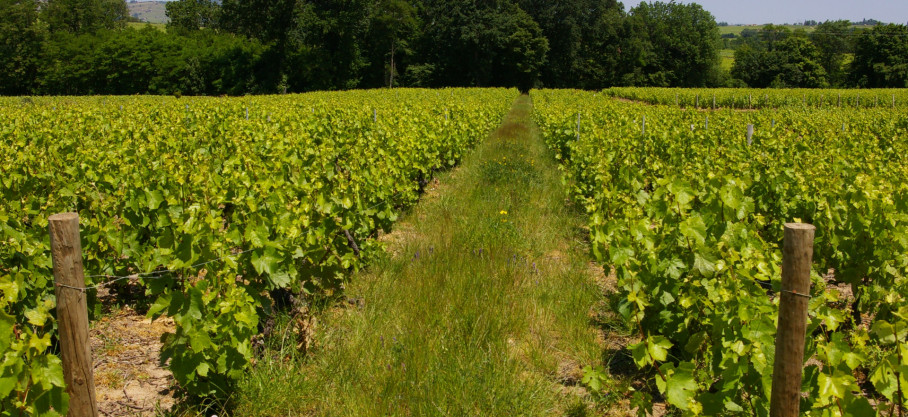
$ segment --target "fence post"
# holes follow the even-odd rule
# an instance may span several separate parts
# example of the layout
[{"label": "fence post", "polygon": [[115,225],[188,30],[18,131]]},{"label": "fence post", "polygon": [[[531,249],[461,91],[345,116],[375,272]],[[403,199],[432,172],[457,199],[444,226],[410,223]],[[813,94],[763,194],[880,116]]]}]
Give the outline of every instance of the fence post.
[{"label": "fence post", "polygon": [[63,213],[50,216],[48,220],[57,306],[58,330],[66,390],[70,398],[68,416],[77,417],[98,417],[98,412],[96,402],[91,351],[88,328],[89,326],[86,293],[81,289],[85,286],[79,230],[79,219],[77,213]]},{"label": "fence post", "polygon": [[770,412],[770,417],[798,417],[804,357],[807,311],[810,288],[810,278],[815,230],[814,225],[799,223],[785,223],[784,231],[782,277],[778,323],[778,329],[776,337],[774,369],[773,373]]}]

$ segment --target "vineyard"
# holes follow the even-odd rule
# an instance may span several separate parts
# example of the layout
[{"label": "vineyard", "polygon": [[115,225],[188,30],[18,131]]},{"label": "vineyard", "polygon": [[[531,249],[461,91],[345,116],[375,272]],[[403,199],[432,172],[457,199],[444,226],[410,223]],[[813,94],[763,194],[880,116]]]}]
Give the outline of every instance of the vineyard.
[{"label": "vineyard", "polygon": [[390,228],[401,210],[414,204],[433,173],[456,165],[467,150],[486,137],[506,113],[517,93],[513,90],[398,90],[234,98],[115,97],[0,99],[3,122],[0,131],[0,193],[0,278],[0,350],[3,354],[0,381],[0,414],[5,415],[66,415],[67,404],[60,358],[54,353],[56,340],[55,302],[47,216],[70,211],[79,213],[86,287],[65,289],[93,294],[98,286],[142,285],[151,301],[150,317],[172,316],[177,331],[167,336],[162,353],[177,381],[193,396],[222,395],[254,359],[250,342],[263,318],[273,310],[269,291],[284,289],[303,294],[330,294],[342,288],[345,273],[365,265],[379,246],[373,238]]},{"label": "vineyard", "polygon": [[[893,415],[902,413],[908,388],[908,337],[908,280],[908,194],[906,94],[902,91],[812,91],[614,89],[599,93],[552,91],[534,92],[535,118],[547,143],[561,161],[570,191],[589,213],[591,248],[597,260],[615,268],[620,296],[615,307],[642,341],[629,347],[637,367],[650,371],[651,381],[669,404],[691,414],[729,414],[768,415],[778,305],[783,223],[797,221],[816,225],[805,366],[800,409],[807,415]],[[639,390],[631,401],[642,410],[651,410],[653,398]],[[618,102],[608,96],[669,105],[661,106]],[[719,110],[710,113],[691,109],[713,107],[713,93]],[[734,111],[726,108],[754,108],[758,111]]]},{"label": "vineyard", "polygon": [[890,108],[908,109],[908,92],[902,89],[845,90],[823,89],[734,89],[728,88],[696,89],[647,88],[631,87],[615,87],[604,91],[609,96],[653,104],[671,105],[687,108],[712,109],[722,108],[743,109],[763,109],[796,107],[805,107],[822,109],[841,108],[871,108],[875,109]]},{"label": "vineyard", "polygon": [[[60,291],[83,295],[93,316],[100,315],[98,291],[139,288],[150,319],[172,318],[174,331],[163,336],[160,363],[171,371],[180,391],[195,400],[232,398],[240,415],[434,415],[585,415],[589,403],[610,414],[616,404],[625,413],[684,415],[769,415],[782,295],[807,299],[807,331],[799,410],[808,416],[902,416],[908,391],[908,121],[908,94],[903,90],[779,90],[615,88],[600,91],[534,90],[528,98],[506,89],[404,89],[225,98],[136,96],[0,98],[0,256],[0,416],[72,414],[61,357]],[[275,320],[286,295],[352,305],[329,312],[319,351],[297,355],[263,341],[264,327],[282,326]],[[809,294],[782,287],[784,226],[793,222],[816,226]],[[77,212],[85,285],[60,285],[49,215]],[[632,383],[609,374],[603,338],[613,337],[637,375]],[[589,317],[614,316],[624,334],[591,327]],[[582,223],[588,226],[588,243],[575,236]],[[436,193],[437,173],[450,183]]]}]

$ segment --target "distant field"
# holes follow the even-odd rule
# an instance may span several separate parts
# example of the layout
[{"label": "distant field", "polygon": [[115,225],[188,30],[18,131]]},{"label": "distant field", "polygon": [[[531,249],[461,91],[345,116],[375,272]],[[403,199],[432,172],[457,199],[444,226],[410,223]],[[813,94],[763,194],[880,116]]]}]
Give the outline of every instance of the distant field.
[{"label": "distant field", "polygon": [[166,23],[161,23],[139,22],[127,22],[127,26],[134,29],[141,29],[147,26],[150,26],[154,28],[162,31],[166,31]]},{"label": "distant field", "polygon": [[[739,37],[743,30],[748,29],[759,30],[765,25],[731,25],[729,26],[719,26],[720,35],[733,34]],[[790,25],[778,25],[783,26],[793,31],[800,30],[810,33],[814,31],[816,27],[814,26]],[[869,25],[854,25],[853,27],[857,29],[865,29],[873,27]]]},{"label": "distant field", "polygon": [[734,49],[721,49],[720,52],[720,61],[721,59],[720,65],[723,70],[730,71],[732,66],[734,62]]},{"label": "distant field", "polygon": [[168,20],[165,11],[165,6],[166,2],[162,1],[141,1],[139,2],[129,2],[127,3],[130,15],[139,19],[145,22],[154,23],[167,23]]},{"label": "distant field", "polygon": [[[759,30],[765,25],[731,25],[729,26],[719,26],[720,34],[724,35],[729,34],[740,36],[743,30],[748,29]],[[723,70],[730,71],[734,61],[734,49],[720,49],[720,65]],[[801,30],[810,33],[814,31],[816,26],[789,25],[783,25],[792,31]],[[854,25],[854,29],[865,29],[872,28],[872,25]],[[853,55],[847,54],[845,65],[849,64],[853,59]]]}]

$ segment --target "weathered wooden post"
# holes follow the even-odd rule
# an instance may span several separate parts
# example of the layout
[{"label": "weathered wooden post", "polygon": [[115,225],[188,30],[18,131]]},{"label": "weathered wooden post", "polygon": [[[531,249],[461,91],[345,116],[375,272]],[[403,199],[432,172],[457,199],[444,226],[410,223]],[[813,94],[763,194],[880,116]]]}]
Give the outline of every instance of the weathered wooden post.
[{"label": "weathered wooden post", "polygon": [[70,398],[68,416],[77,417],[98,417],[96,401],[90,341],[88,329],[89,325],[79,230],[79,219],[77,213],[63,213],[50,216],[48,220],[57,305],[58,329],[66,390]]},{"label": "weathered wooden post", "polygon": [[752,145],[752,138],[754,130],[754,128],[753,124],[748,124],[746,128],[746,133],[747,145],[750,146]]},{"label": "weathered wooden post", "polygon": [[810,288],[810,278],[815,230],[814,225],[799,223],[786,223],[784,229],[782,279],[775,351],[775,358],[772,385],[770,412],[770,417],[797,417],[799,413],[799,406],[804,356],[807,314]]}]

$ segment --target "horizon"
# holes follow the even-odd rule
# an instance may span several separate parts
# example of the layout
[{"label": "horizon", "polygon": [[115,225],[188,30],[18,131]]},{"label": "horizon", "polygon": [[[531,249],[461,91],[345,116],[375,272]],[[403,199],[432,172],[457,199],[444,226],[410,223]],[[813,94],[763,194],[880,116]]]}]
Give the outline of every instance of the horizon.
[{"label": "horizon", "polygon": [[[884,23],[906,24],[908,20],[908,8],[902,7],[885,0],[867,0],[859,4],[848,0],[804,0],[796,2],[781,0],[769,0],[759,3],[736,0],[729,1],[717,0],[703,0],[699,1],[677,1],[684,4],[697,3],[713,15],[717,23],[726,23],[731,26],[775,24],[787,24],[791,25],[802,24],[807,20],[820,21],[848,20],[852,22],[859,22],[872,19]],[[164,3],[178,0],[127,0],[127,3]],[[632,0],[623,3],[626,12],[643,1]],[[668,3],[673,0],[663,0]]]},{"label": "horizon", "polygon": [[[717,23],[723,22],[732,25],[801,24],[807,20],[822,21],[848,20],[852,22],[859,22],[865,19],[871,19],[886,23],[906,24],[908,20],[908,8],[891,1],[881,0],[868,0],[858,3],[847,0],[803,0],[799,1],[775,0],[766,0],[758,3],[749,1],[733,0],[702,0],[698,1],[677,1],[684,4],[697,3],[713,15]],[[626,11],[639,4],[640,0],[623,2]]]}]

